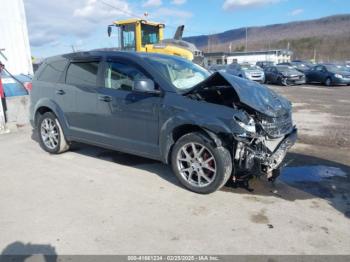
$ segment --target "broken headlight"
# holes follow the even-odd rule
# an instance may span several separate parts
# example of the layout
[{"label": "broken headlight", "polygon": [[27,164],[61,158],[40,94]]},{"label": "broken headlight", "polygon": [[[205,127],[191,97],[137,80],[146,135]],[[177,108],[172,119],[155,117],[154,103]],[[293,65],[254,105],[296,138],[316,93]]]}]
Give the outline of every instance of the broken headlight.
[{"label": "broken headlight", "polygon": [[255,122],[253,118],[247,115],[246,115],[245,119],[241,119],[240,117],[236,116],[234,116],[234,118],[237,124],[246,131],[251,134],[255,134],[256,132],[256,126]]}]

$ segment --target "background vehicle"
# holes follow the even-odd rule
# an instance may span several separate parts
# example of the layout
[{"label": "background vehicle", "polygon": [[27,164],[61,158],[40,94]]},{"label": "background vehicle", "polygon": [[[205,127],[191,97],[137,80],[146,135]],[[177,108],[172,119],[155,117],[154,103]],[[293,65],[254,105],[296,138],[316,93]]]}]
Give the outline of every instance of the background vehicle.
[{"label": "background vehicle", "polygon": [[226,72],[233,75],[241,77],[246,79],[263,83],[265,82],[265,75],[263,70],[259,67],[255,65],[251,65],[247,63],[240,64],[236,63],[232,63],[227,67]]},{"label": "background vehicle", "polygon": [[213,66],[209,66],[208,69],[210,72],[216,72],[220,71],[221,72],[225,72],[227,67],[227,65],[211,65]]},{"label": "background vehicle", "polygon": [[265,175],[272,180],[278,176],[280,167],[287,150],[296,142],[296,130],[291,119],[291,103],[262,85],[224,73],[218,72],[211,75],[203,68],[187,60],[178,57],[147,53],[107,52],[98,51],[70,54],[47,59],[38,70],[33,81],[33,90],[31,94],[31,123],[37,130],[41,147],[49,153],[60,153],[68,150],[71,141],[79,141],[146,157],[172,164],[173,171],[184,186],[197,193],[210,193],[222,187],[232,175],[235,181],[245,174]]},{"label": "background vehicle", "polygon": [[141,19],[130,19],[126,20],[115,21],[112,25],[108,26],[108,35],[111,36],[112,28],[114,26],[118,28],[119,41],[120,41],[119,45],[121,50],[129,51],[146,52],[174,55],[179,56],[192,61],[198,64],[202,64],[203,60],[203,52],[198,49],[195,45],[189,42],[182,40],[182,37],[184,29],[183,25],[178,27],[173,39],[167,39],[163,40],[163,30],[166,26],[164,24],[152,22]]},{"label": "background vehicle", "polygon": [[288,66],[284,65],[279,65],[271,67],[265,68],[265,82],[268,83],[283,85],[297,85],[304,84],[305,82],[305,75],[302,73],[298,71],[293,67]]},{"label": "background vehicle", "polygon": [[306,74],[307,83],[322,83],[326,85],[327,86],[342,84],[350,85],[350,72],[345,70],[342,66],[340,66],[332,64],[320,64],[307,71]]},{"label": "background vehicle", "polygon": [[271,61],[259,61],[255,63],[257,64],[256,65],[263,69],[266,67],[274,66],[274,63]]},{"label": "background vehicle", "polygon": [[0,72],[1,75],[0,75],[3,85],[5,96],[6,97],[19,96],[28,95],[28,92],[32,91],[31,90],[31,77],[26,75],[11,75],[6,71],[4,70]]},{"label": "background vehicle", "polygon": [[301,72],[304,73],[312,67],[311,64],[312,63],[309,63],[301,61],[291,61],[293,62],[288,62],[276,64],[279,65],[284,65],[292,67]]}]

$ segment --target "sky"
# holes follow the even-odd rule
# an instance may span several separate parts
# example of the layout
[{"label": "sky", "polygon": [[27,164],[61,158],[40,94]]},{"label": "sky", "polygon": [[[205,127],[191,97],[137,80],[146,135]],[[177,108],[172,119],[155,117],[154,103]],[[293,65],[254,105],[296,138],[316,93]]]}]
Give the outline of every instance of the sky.
[{"label": "sky", "polygon": [[143,17],[146,13],[149,20],[166,23],[165,37],[172,37],[178,25],[185,24],[185,36],[219,33],[227,30],[244,27],[257,26],[318,18],[338,14],[350,14],[350,0],[58,0],[24,0],[32,55],[39,58],[70,52],[74,50],[87,50],[105,47],[116,47],[117,38],[113,35],[110,39],[107,35],[107,26],[116,20],[128,18]]}]

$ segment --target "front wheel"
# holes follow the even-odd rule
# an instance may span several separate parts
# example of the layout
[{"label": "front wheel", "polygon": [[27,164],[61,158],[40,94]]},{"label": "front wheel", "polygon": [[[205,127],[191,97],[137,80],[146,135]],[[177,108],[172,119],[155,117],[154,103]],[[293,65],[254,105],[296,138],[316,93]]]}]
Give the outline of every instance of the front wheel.
[{"label": "front wheel", "polygon": [[211,141],[204,135],[198,132],[194,133],[190,133],[185,135],[178,140],[174,146],[171,158],[172,169],[183,186],[196,193],[207,194],[211,193],[221,188],[228,180],[232,171],[232,162],[230,153],[225,147],[215,147]]},{"label": "front wheel", "polygon": [[332,85],[332,81],[331,78],[328,77],[325,81],[325,85],[329,87],[330,86]]},{"label": "front wheel", "polygon": [[37,127],[39,138],[39,142],[41,147],[46,151],[53,154],[57,154],[65,152],[69,149],[69,145],[66,140],[59,122],[56,116],[51,112],[47,112],[39,118]]}]

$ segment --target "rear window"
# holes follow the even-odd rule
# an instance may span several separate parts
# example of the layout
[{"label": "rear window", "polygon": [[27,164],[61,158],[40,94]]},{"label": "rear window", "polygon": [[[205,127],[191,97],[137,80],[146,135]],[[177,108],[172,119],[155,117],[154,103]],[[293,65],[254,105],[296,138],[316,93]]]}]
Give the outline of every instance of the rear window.
[{"label": "rear window", "polygon": [[66,77],[66,83],[71,85],[75,85],[80,86],[78,85],[87,86],[96,86],[97,84],[98,64],[100,63],[96,62],[74,62],[69,65],[69,66]]},{"label": "rear window", "polygon": [[57,61],[50,63],[46,64],[43,69],[40,73],[38,79],[39,81],[54,82],[59,82],[59,80],[65,68],[67,63],[65,60],[60,60],[62,61]]}]

